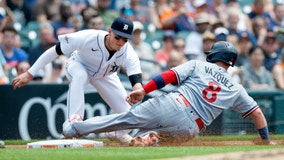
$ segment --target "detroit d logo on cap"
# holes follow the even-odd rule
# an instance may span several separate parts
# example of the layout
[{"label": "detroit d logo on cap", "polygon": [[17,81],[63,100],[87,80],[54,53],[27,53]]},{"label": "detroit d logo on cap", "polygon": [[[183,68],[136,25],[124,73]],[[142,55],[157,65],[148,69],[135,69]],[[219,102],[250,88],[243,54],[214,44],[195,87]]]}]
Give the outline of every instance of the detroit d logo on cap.
[{"label": "detroit d logo on cap", "polygon": [[123,30],[128,30],[128,25],[126,24],[124,24]]}]

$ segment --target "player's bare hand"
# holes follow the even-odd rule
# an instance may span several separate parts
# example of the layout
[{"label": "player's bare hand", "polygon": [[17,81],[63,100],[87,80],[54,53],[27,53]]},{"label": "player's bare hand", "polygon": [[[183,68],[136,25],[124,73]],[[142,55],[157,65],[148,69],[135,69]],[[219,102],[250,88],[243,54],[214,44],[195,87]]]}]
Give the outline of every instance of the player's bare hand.
[{"label": "player's bare hand", "polygon": [[13,89],[16,89],[26,85],[31,81],[33,77],[29,72],[26,72],[24,73],[20,75],[19,75],[13,79],[12,83],[13,87]]},{"label": "player's bare hand", "polygon": [[150,132],[142,137],[141,136],[137,136],[132,139],[129,144],[129,146],[143,146],[141,147],[148,146],[159,146],[159,145],[160,138],[157,132],[153,131]]},{"label": "player's bare hand", "polygon": [[135,90],[131,92],[127,95],[126,100],[130,105],[133,105],[143,100],[145,94],[146,94],[143,88],[141,88],[136,90]]}]

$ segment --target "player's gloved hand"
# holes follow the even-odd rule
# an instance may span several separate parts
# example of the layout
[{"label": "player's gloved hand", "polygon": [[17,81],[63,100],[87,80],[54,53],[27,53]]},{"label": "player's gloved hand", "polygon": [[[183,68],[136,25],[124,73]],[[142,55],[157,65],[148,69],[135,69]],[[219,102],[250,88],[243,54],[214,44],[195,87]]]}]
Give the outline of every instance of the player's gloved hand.
[{"label": "player's gloved hand", "polygon": [[144,97],[146,93],[145,92],[143,88],[142,88],[135,90],[131,92],[127,95],[126,100],[130,105],[133,105],[143,100]]},{"label": "player's gloved hand", "polygon": [[16,89],[26,85],[31,81],[33,77],[29,72],[26,72],[24,73],[20,75],[19,75],[13,79],[12,84],[14,89]]}]

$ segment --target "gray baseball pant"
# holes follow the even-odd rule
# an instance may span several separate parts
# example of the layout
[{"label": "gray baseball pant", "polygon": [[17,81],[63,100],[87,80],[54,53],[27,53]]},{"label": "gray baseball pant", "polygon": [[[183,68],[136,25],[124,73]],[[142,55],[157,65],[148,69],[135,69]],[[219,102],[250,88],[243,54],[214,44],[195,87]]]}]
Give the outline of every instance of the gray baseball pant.
[{"label": "gray baseball pant", "polygon": [[183,100],[181,98],[179,93],[169,93],[163,95],[152,98],[138,105],[133,108],[128,112],[124,112],[119,114],[115,114],[104,116],[99,116],[88,119],[84,121],[78,122],[74,122],[73,126],[77,131],[81,135],[86,135],[90,133],[96,133],[109,132],[118,130],[133,129],[140,129],[140,131],[136,134],[141,136],[146,133],[150,131],[162,132],[166,132],[171,135],[172,138],[178,138],[183,140],[187,140],[192,138],[197,135],[200,131],[200,129],[195,121],[197,117],[193,110],[191,108],[193,107],[187,107]]}]

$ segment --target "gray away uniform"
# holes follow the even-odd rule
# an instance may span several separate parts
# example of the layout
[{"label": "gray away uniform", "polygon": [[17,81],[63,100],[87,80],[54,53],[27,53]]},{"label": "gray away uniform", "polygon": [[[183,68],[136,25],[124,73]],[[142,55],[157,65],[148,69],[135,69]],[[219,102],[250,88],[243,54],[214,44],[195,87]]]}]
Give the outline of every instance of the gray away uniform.
[{"label": "gray away uniform", "polygon": [[196,60],[192,60],[172,69],[176,74],[178,78],[178,85],[176,89],[170,93],[157,96],[146,101],[137,106],[133,107],[131,111],[118,114],[94,117],[80,122],[75,122],[72,124],[74,129],[78,132],[76,136],[81,136],[90,133],[94,133],[107,132],[116,130],[131,129],[138,128],[140,130],[137,135],[142,135],[150,131],[155,131],[159,132],[164,131],[168,133],[173,137],[184,141],[192,138],[196,135],[205,130],[205,126],[210,125],[213,120],[225,109],[230,109],[240,114],[245,118],[251,113],[258,108],[257,104],[247,93],[241,85],[233,81],[225,69],[215,64]]}]

